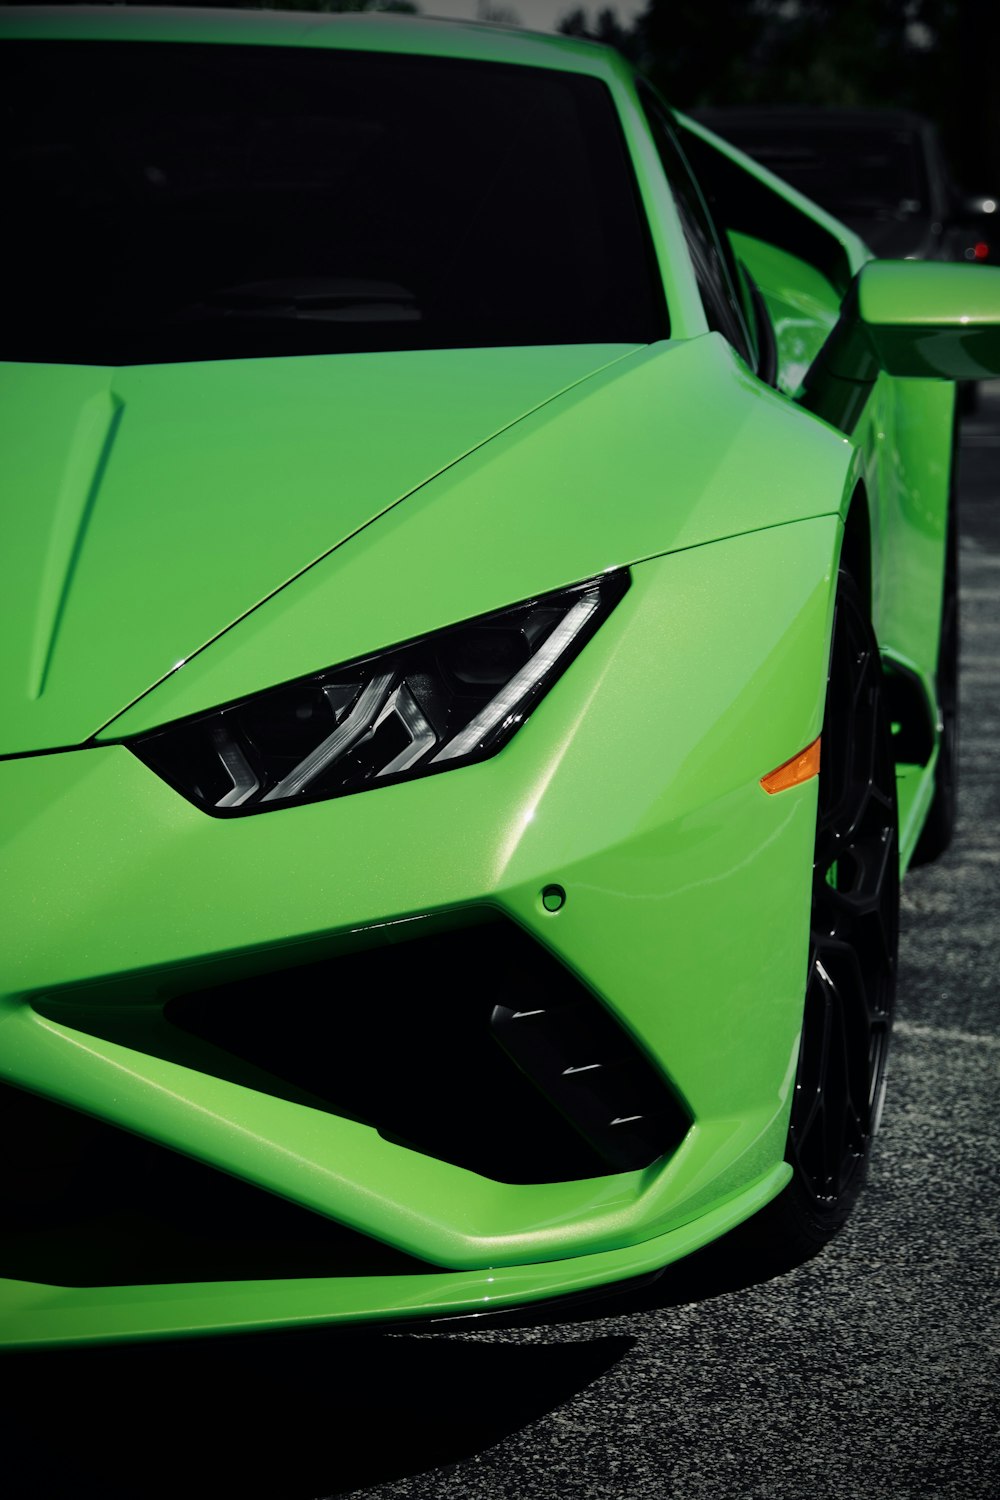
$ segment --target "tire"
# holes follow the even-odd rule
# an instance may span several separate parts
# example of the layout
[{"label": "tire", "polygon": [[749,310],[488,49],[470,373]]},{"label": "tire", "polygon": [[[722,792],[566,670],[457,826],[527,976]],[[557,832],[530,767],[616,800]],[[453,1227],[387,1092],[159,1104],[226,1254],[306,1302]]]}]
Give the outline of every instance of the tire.
[{"label": "tire", "polygon": [[747,1226],[751,1247],[764,1254],[772,1268],[798,1263],[821,1248],[844,1224],[861,1190],[882,1108],[896,981],[899,898],[898,836],[895,776],[883,679],[877,643],[859,592],[848,573],[839,575],[824,722],[814,862],[809,959],[800,1048],[786,1151],[794,1176],[782,1194]]},{"label": "tire", "polygon": [[969,380],[959,383],[957,390],[957,408],[962,416],[971,415],[977,411],[979,403],[979,388],[977,382]]},{"label": "tire", "polygon": [[936,682],[940,728],[933,800],[912,858],[913,865],[929,863],[944,853],[952,841],[957,815],[959,735],[959,701],[958,694],[960,642],[958,568],[958,530],[956,505],[953,496],[949,509],[941,624]]}]

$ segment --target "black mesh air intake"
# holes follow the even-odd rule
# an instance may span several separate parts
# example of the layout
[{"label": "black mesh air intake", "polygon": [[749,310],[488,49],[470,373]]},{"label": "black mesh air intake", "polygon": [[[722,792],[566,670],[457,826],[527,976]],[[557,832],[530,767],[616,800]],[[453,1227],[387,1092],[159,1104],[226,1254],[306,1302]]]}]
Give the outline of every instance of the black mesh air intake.
[{"label": "black mesh air intake", "polygon": [[605,1008],[555,958],[515,925],[500,921],[450,930],[201,990],[169,1002],[165,1015],[173,1025],[270,1076],[272,1090],[372,1125],[386,1138],[500,1181],[519,1183],[577,1179],[646,1166],[676,1146],[690,1123],[668,1085]]}]

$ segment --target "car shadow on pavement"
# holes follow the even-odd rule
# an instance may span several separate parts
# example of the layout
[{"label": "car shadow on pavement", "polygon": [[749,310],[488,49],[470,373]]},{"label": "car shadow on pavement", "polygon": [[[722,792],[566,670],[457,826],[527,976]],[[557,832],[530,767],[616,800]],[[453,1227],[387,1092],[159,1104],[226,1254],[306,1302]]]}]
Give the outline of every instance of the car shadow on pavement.
[{"label": "car shadow on pavement", "polygon": [[[608,1328],[632,1314],[714,1298],[769,1278],[736,1236],[728,1236],[648,1282],[580,1301],[565,1301],[494,1318],[460,1318],[375,1333],[324,1329],[115,1347],[35,1352],[8,1357],[6,1468],[10,1500],[54,1494],[99,1495],[109,1500],[213,1493],[282,1500],[308,1500],[345,1494],[460,1463],[564,1404],[610,1371],[634,1347],[634,1337]],[[511,1339],[462,1337],[510,1328]]]},{"label": "car shadow on pavement", "polygon": [[315,1500],[458,1463],[541,1417],[597,1380],[628,1352],[635,1340],[610,1335],[575,1343],[499,1344],[392,1334],[361,1336],[315,1331],[92,1350],[51,1351],[11,1357],[5,1362],[15,1396],[5,1399],[5,1492],[13,1500],[55,1495],[126,1497],[234,1495],[272,1500]]}]

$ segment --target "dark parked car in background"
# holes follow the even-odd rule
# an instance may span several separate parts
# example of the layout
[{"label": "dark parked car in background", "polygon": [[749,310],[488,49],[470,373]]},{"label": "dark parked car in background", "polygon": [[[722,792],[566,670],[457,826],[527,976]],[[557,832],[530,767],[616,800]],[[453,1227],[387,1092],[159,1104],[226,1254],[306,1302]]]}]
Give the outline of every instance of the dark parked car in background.
[{"label": "dark parked car in background", "polygon": [[1000,197],[964,196],[954,184],[936,126],[920,115],[902,111],[778,106],[755,108],[708,108],[693,112],[702,123],[789,182],[855,230],[878,257],[982,261],[1000,260]]}]

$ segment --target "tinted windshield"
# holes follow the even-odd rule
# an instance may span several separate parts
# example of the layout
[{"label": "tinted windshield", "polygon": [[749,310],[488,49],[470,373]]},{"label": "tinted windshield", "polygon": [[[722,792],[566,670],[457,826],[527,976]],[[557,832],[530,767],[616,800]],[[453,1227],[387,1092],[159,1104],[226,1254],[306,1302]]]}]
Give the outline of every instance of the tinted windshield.
[{"label": "tinted windshield", "polygon": [[907,129],[867,129],[850,126],[803,126],[797,121],[794,126],[736,125],[721,124],[718,128],[736,145],[832,213],[840,217],[876,213],[881,209],[907,213],[928,212],[928,190],[919,137]]},{"label": "tinted windshield", "polygon": [[184,44],[8,42],[2,52],[6,217],[4,282],[8,295],[0,358],[94,363],[126,363],[318,352],[584,342],[648,342],[666,333],[665,313],[613,103],[601,81],[575,74],[478,62],[342,51]]}]

